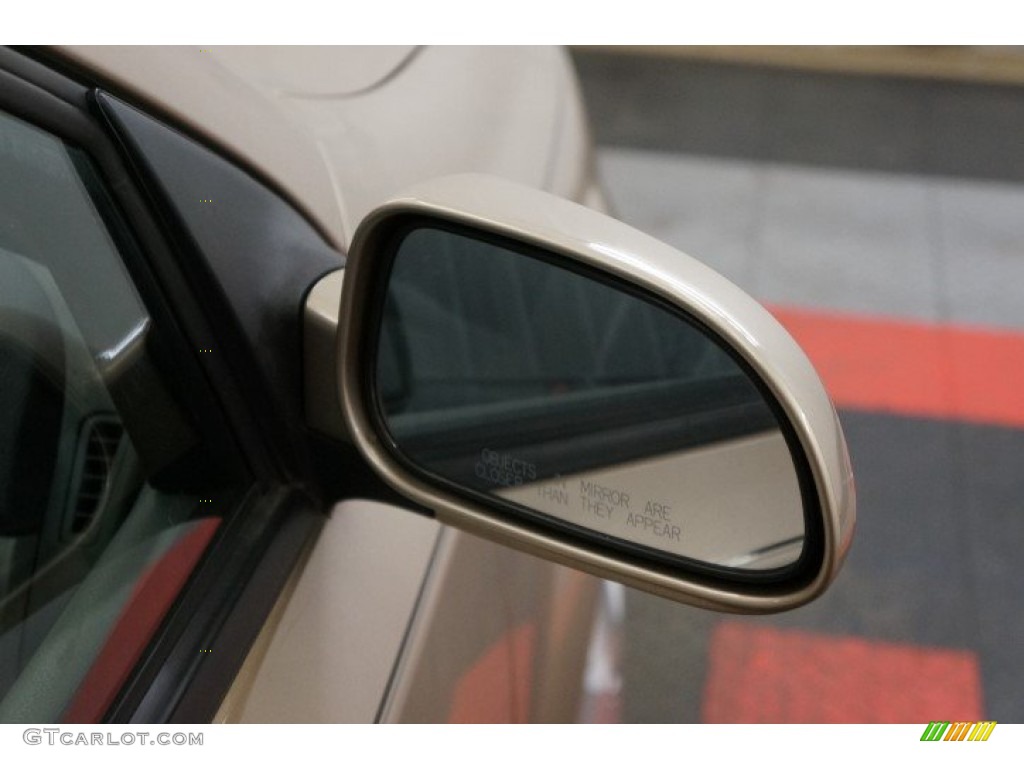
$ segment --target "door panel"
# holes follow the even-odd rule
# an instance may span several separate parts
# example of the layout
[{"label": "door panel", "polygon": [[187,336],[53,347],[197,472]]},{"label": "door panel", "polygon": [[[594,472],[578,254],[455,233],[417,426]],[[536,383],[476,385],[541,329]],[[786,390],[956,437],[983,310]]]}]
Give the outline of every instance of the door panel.
[{"label": "door panel", "polygon": [[581,704],[583,674],[599,580],[453,529],[446,527],[399,665],[394,689],[383,713],[387,722],[572,722],[577,718]]},{"label": "door panel", "polygon": [[433,521],[400,508],[364,501],[350,501],[337,505],[304,563],[296,571],[245,662],[214,721],[219,722],[374,722],[386,694],[392,673],[434,552],[440,526]]}]

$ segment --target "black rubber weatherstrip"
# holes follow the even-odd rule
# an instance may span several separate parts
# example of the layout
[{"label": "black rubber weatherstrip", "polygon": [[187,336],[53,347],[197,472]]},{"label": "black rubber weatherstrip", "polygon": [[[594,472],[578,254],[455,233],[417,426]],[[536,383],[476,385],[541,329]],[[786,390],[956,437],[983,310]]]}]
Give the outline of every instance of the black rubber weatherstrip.
[{"label": "black rubber weatherstrip", "polygon": [[[304,493],[283,489],[268,496],[256,496],[230,521],[230,528],[220,535],[167,618],[159,635],[106,717],[106,722],[159,723],[206,723],[211,722],[301,555],[322,528],[326,518]],[[199,649],[210,649],[210,653],[199,653]]]}]

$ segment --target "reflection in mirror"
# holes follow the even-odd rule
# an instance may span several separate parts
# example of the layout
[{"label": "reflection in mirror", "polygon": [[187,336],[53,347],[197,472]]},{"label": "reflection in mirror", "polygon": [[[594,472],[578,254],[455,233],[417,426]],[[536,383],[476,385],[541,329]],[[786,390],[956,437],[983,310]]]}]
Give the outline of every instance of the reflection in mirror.
[{"label": "reflection in mirror", "polygon": [[410,231],[398,246],[390,275],[377,350],[376,391],[382,417],[398,451],[415,465],[460,487],[513,501],[545,519],[583,528],[605,541],[612,539],[721,567],[760,571],[795,564],[804,546],[804,517],[796,469],[774,413],[749,374],[715,340],[683,317],[647,300],[555,263],[457,232],[424,227]]}]

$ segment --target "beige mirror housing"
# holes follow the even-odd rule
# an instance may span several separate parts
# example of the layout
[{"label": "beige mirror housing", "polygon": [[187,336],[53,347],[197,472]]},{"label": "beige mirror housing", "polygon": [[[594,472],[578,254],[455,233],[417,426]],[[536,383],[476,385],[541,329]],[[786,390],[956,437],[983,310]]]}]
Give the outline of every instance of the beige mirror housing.
[{"label": "beige mirror housing", "polygon": [[[765,613],[791,609],[819,596],[836,576],[851,542],[855,518],[855,492],[848,452],[835,409],[807,356],[771,314],[737,287],[696,260],[609,217],[551,195],[491,177],[460,174],[427,182],[376,208],[357,228],[343,276],[333,275],[314,290],[307,305],[307,325],[322,340],[331,337],[333,307],[324,307],[341,293],[337,319],[336,387],[347,434],[376,473],[394,489],[430,511],[442,522],[539,556],[690,605],[734,612]],[[411,460],[381,417],[375,360],[385,293],[399,234],[410,230],[411,225],[451,229],[528,254],[537,254],[561,268],[584,273],[609,286],[671,310],[707,332],[745,369],[772,403],[798,474],[806,530],[801,557],[792,567],[762,573],[703,566],[691,558],[661,555],[595,530],[552,524],[544,513],[530,514],[516,503],[515,488],[488,496],[440,477]],[[311,424],[326,429],[331,422],[324,369],[325,346],[319,342],[307,350],[307,391],[315,394],[306,413]],[[709,470],[729,473],[728,458]],[[725,524],[715,535],[727,539],[733,533]],[[742,483],[744,478],[733,475],[728,483]]]}]

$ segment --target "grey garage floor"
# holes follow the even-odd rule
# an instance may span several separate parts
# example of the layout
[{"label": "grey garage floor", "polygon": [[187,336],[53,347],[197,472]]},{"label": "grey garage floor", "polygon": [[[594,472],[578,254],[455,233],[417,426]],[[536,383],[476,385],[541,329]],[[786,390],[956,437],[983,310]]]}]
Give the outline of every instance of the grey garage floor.
[{"label": "grey garage floor", "polygon": [[[598,166],[618,217],[703,260],[768,304],[970,328],[1024,331],[1024,89],[950,82],[800,73],[642,56],[575,53],[599,148]],[[778,617],[741,620],[749,625],[807,632],[823,638],[856,638],[910,648],[962,651],[978,663],[983,715],[1001,721],[1024,721],[1024,662],[1018,652],[1024,633],[1024,431],[1012,425],[927,418],[846,408],[839,404],[858,480],[859,530],[844,573],[827,595],[812,605]],[[628,595],[622,718],[630,722],[701,722],[709,680],[709,657],[714,630],[725,618],[630,591]],[[838,717],[866,721],[879,717],[878,710],[837,707]],[[794,670],[794,679],[811,679],[827,670]],[[1008,360],[1000,370],[1021,371],[1021,360]]]}]

